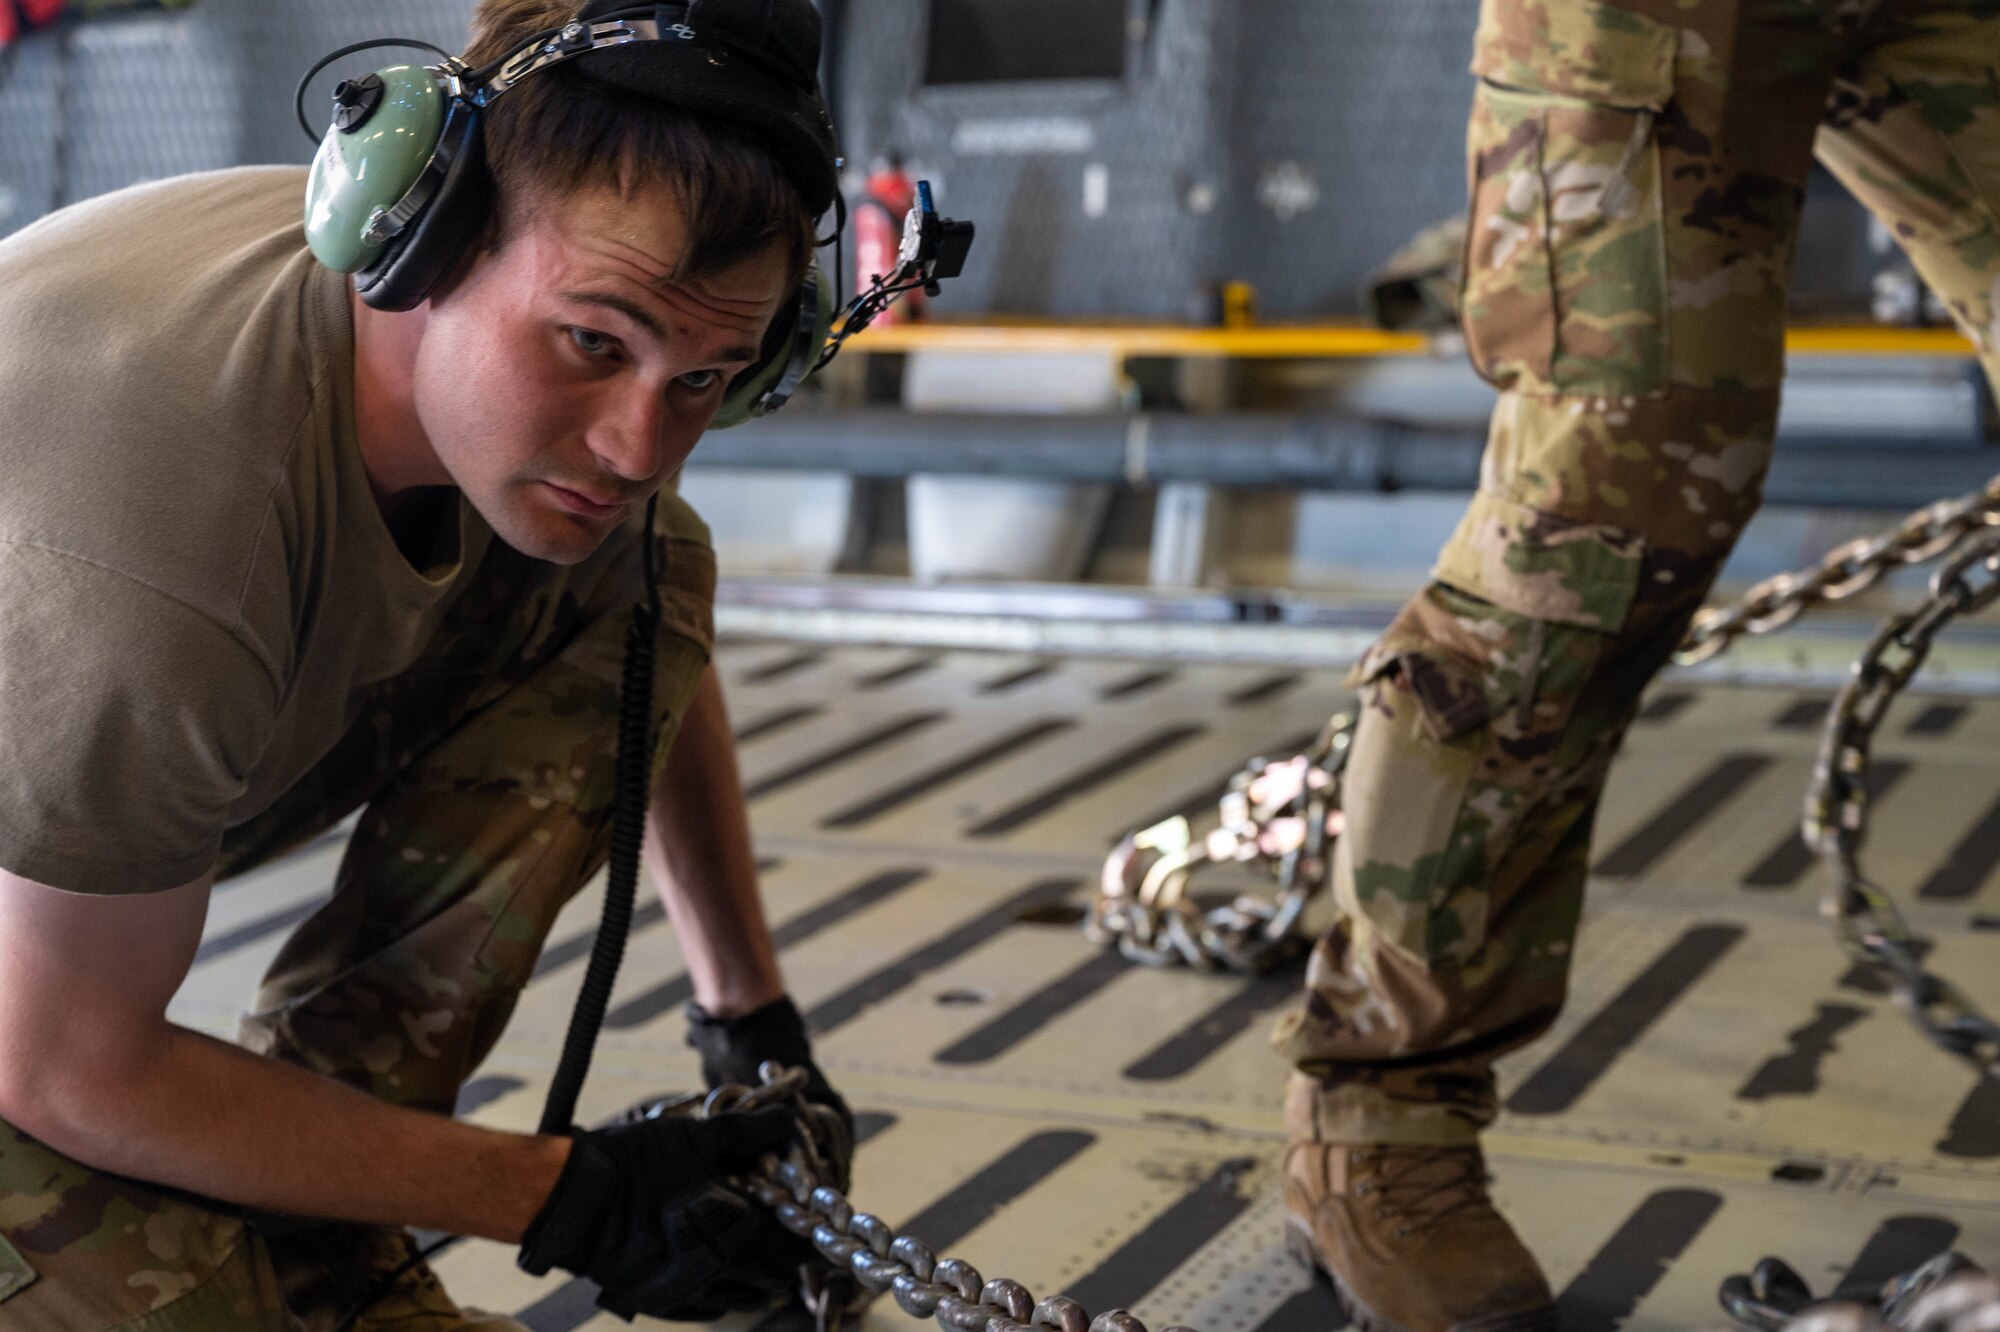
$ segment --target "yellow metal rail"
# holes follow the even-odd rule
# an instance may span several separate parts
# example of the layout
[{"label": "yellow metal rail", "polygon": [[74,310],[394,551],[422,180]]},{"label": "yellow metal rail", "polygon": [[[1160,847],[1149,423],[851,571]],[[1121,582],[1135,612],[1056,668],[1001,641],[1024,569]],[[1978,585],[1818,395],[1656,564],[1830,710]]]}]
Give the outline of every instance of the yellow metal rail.
[{"label": "yellow metal rail", "polygon": [[[1228,327],[1032,323],[931,323],[878,326],[858,335],[850,345],[851,350],[886,353],[922,351],[1099,353],[1119,357],[1206,357],[1262,359],[1306,359],[1416,355],[1425,353],[1431,344],[1423,335],[1385,332],[1362,324],[1271,325]],[[1793,354],[1972,357],[1974,347],[1954,329],[1915,329],[1860,325],[1799,325],[1787,331],[1787,349]]]}]

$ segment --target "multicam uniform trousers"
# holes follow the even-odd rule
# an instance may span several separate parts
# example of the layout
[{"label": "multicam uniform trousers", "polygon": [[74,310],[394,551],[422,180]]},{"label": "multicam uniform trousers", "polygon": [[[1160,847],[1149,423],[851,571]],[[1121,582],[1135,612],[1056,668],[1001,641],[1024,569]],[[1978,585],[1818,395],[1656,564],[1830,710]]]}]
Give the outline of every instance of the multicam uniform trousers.
[{"label": "multicam uniform trousers", "polygon": [[1814,155],[1888,227],[1976,344],[1990,378],[2000,359],[2000,0],[1484,0],[1472,68],[1478,80],[1467,145],[1471,196],[1462,308],[1467,347],[1478,371],[1500,389],[1478,491],[1432,574],[1353,673],[1362,698],[1333,880],[1341,917],[1314,949],[1303,1007],[1282,1019],[1272,1039],[1293,1065],[1286,1114],[1293,1135],[1335,1142],[1466,1143],[1497,1114],[1492,1059],[1545,1031],[1562,1005],[1596,809],[1608,766],[1646,683],[1666,661],[1758,503],[1777,416],[1787,293],[1806,176]]},{"label": "multicam uniform trousers", "polygon": [[[631,613],[642,586],[636,529],[627,529],[586,562],[567,569],[528,559],[496,542],[422,656],[406,673],[372,686],[344,739],[276,806],[227,834],[218,879],[242,873],[310,840],[360,808],[331,896],[283,945],[240,1029],[243,1044],[406,1106],[450,1115],[460,1085],[495,1044],[559,910],[608,858],[621,662]],[[325,1332],[410,1250],[407,1232],[240,1214],[79,1164],[0,1121],[0,1328],[22,1332]],[[704,527],[677,497],[663,493],[657,532],[665,557],[654,703],[663,757],[709,657],[715,564]],[[519,1330],[513,1320],[461,1311],[420,1266],[365,1311],[357,1331]]]}]

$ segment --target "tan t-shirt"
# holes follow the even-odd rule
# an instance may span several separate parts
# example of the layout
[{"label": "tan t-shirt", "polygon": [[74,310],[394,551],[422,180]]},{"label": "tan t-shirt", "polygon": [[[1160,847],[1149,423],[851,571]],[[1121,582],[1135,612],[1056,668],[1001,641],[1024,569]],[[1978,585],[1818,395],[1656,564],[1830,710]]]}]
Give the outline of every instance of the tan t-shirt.
[{"label": "tan t-shirt", "polygon": [[351,321],[346,279],[315,264],[301,237],[304,170],[250,167],[142,185],[63,210],[0,243],[0,868],[63,889],[96,893],[152,892],[192,880],[213,866],[224,830],[262,810],[299,779],[346,729],[358,688],[412,663],[493,534],[464,501],[423,569],[400,554],[373,498],[354,436]]}]

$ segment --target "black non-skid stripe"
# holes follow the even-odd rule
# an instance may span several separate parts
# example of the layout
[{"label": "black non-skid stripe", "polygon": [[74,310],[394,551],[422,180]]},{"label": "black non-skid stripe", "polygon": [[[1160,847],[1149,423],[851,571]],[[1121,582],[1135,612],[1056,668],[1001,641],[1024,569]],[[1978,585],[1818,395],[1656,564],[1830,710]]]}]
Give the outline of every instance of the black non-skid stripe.
[{"label": "black non-skid stripe", "polygon": [[1604,877],[1629,877],[1641,874],[1672,850],[1687,834],[1719,810],[1772,762],[1769,756],[1739,753],[1725,756],[1688,785],[1644,824],[1631,833],[1598,863],[1595,872]]},{"label": "black non-skid stripe", "polygon": [[823,708],[813,705],[802,705],[779,709],[742,726],[735,731],[733,737],[736,743],[741,745],[786,729],[821,715]]},{"label": "black non-skid stripe", "polygon": [[1948,1128],[1946,1136],[1934,1146],[1940,1154],[1961,1158],[1984,1159],[2000,1157],[2000,1078],[1988,1072],[1979,1080],[1958,1108]]},{"label": "black non-skid stripe", "polygon": [[1636,720],[1643,722],[1663,722],[1670,719],[1695,702],[1696,695],[1689,691],[1661,691],[1650,696],[1637,713]]},{"label": "black non-skid stripe", "polygon": [[1261,976],[1237,984],[1231,993],[1121,1071],[1123,1077],[1139,1081],[1163,1081],[1178,1078],[1192,1071],[1267,1013],[1300,996],[1300,978],[1292,972]]},{"label": "black non-skid stripe", "polygon": [[1303,676],[1295,672],[1285,672],[1270,675],[1249,684],[1227,696],[1225,700],[1228,706],[1235,707],[1249,706],[1274,698],[1295,688],[1303,681]]},{"label": "black non-skid stripe", "polygon": [[[1763,889],[1787,888],[1796,884],[1817,861],[1817,857],[1803,840],[1797,828],[1793,828],[1745,875],[1744,886]],[[1866,783],[1867,799],[1871,802],[1879,801],[1909,772],[1911,765],[1906,761],[1878,759],[1870,765]]]},{"label": "black non-skid stripe", "polygon": [[1032,1134],[908,1219],[899,1229],[920,1238],[936,1252],[957,1243],[1039,1183],[1055,1173],[1096,1141],[1096,1134],[1078,1130],[1050,1130]]},{"label": "black non-skid stripe", "polygon": [[1772,719],[1770,724],[1774,729],[1789,730],[1811,730],[1819,728],[1826,718],[1832,699],[1822,696],[1803,696],[1795,699]]},{"label": "black non-skid stripe", "polygon": [[931,653],[922,655],[881,670],[859,677],[856,682],[856,687],[861,690],[877,690],[933,670],[941,660],[940,654]]},{"label": "black non-skid stripe", "polygon": [[[537,979],[586,955],[592,950],[597,934],[598,924],[594,923],[544,948],[537,960],[531,979]],[[656,896],[636,905],[630,921],[629,934],[635,934],[658,925],[665,919],[664,908]]]},{"label": "black non-skid stripe", "polygon": [[938,1051],[933,1057],[936,1062],[951,1065],[966,1065],[987,1062],[1001,1055],[1108,986],[1114,980],[1130,971],[1131,964],[1115,952],[1100,951],[1034,992],[986,1024]]},{"label": "black non-skid stripe", "polygon": [[746,800],[753,800],[787,788],[942,721],[946,714],[934,711],[908,714],[890,720],[855,737],[820,750],[747,786],[744,793]]},{"label": "black non-skid stripe", "polygon": [[1508,1098],[1506,1105],[1510,1112],[1526,1115],[1556,1114],[1568,1109],[1745,935],[1744,928],[1729,924],[1701,924],[1690,928],[1583,1026]]},{"label": "black non-skid stripe", "polygon": [[1723,1197],[1711,1191],[1696,1189],[1665,1189],[1649,1195],[1601,1247],[1557,1298],[1557,1322],[1564,1332],[1611,1332],[1625,1322],[1723,1205]]},{"label": "black non-skid stripe", "polygon": [[1948,734],[1968,715],[1969,709],[1966,705],[1946,702],[1932,702],[1911,720],[1905,730],[1907,736],[1940,736]]},{"label": "black non-skid stripe", "polygon": [[995,837],[1012,833],[1100,786],[1132,772],[1138,766],[1182,746],[1207,731],[1202,724],[1178,724],[1158,729],[1140,740],[1081,771],[1067,777],[966,829],[966,836],[977,838]]},{"label": "black non-skid stripe", "polygon": [[453,1112],[458,1116],[468,1115],[527,1085],[523,1079],[508,1075],[485,1075],[471,1080],[461,1086]]},{"label": "black non-skid stripe", "polygon": [[1838,1036],[1870,1015],[1868,1010],[1844,1004],[1819,1002],[1814,1019],[1787,1033],[1788,1050],[1765,1061],[1735,1093],[1737,1100],[1762,1101],[1776,1096],[1807,1096],[1818,1089],[1821,1069],[1826,1058],[1836,1050]]},{"label": "black non-skid stripe", "polygon": [[823,1036],[854,1020],[868,1009],[909,987],[929,972],[944,966],[1016,924],[1020,912],[1063,899],[1079,886],[1074,879],[1050,879],[1033,884],[864,977],[814,1006],[806,1015],[807,1027],[816,1036]]},{"label": "black non-skid stripe", "polygon": [[2000,862],[2000,800],[1996,800],[1952,848],[1944,862],[1928,876],[1918,891],[1918,897],[1929,900],[1965,900],[1977,894],[1987,878]]},{"label": "black non-skid stripe", "polygon": [[326,899],[317,897],[257,918],[201,942],[191,965],[200,965],[243,949],[299,924],[324,905]]},{"label": "black non-skid stripe", "polygon": [[[875,874],[843,892],[772,927],[773,945],[780,950],[786,949],[897,894],[930,874],[927,868],[902,868]],[[617,1030],[642,1026],[692,998],[692,980],[684,971],[651,987],[607,1012],[603,1025]]]},{"label": "black non-skid stripe", "polygon": [[1237,1158],[1222,1162],[1206,1179],[1134,1234],[1065,1292],[1089,1310],[1098,1311],[1135,1305],[1246,1210],[1253,1198],[1242,1182],[1254,1165],[1254,1158]]},{"label": "black non-skid stripe", "polygon": [[1330,1285],[1322,1278],[1317,1278],[1312,1285],[1291,1295],[1254,1328],[1252,1332],[1335,1332],[1350,1325],[1349,1321]]},{"label": "black non-skid stripe", "polygon": [[[579,1277],[571,1279],[511,1316],[532,1332],[569,1332],[594,1318],[601,1311],[594,1300],[599,1288],[591,1281]],[[879,1112],[857,1112],[855,1116],[855,1141],[857,1148],[898,1120],[894,1114]],[[779,1321],[773,1327],[810,1329],[812,1321],[797,1322],[795,1317],[803,1311],[790,1307],[772,1316]]]},{"label": "black non-skid stripe", "polygon": [[1961,1232],[1958,1223],[1936,1215],[1908,1214],[1886,1218],[1871,1235],[1843,1275],[1836,1290],[1841,1294],[1872,1295],[1878,1293],[1883,1283],[1918,1266],[1930,1258],[1951,1248]]},{"label": "black non-skid stripe", "polygon": [[1006,692],[1054,673],[1058,667],[1055,661],[1036,662],[982,682],[978,686],[979,692],[988,694]]},{"label": "black non-skid stripe", "polygon": [[1151,691],[1175,679],[1179,673],[1169,667],[1140,672],[1120,680],[1109,683],[1101,689],[1099,698],[1106,701],[1129,698]]},{"label": "black non-skid stripe", "polygon": [[767,683],[799,672],[818,664],[826,658],[826,651],[819,649],[808,649],[750,669],[737,677],[738,683],[747,684]]},{"label": "black non-skid stripe", "polygon": [[1045,718],[1008,733],[970,752],[950,760],[822,819],[822,828],[845,828],[867,823],[930,793],[947,783],[958,780],[1004,759],[1048,737],[1071,729],[1076,724],[1069,718]]}]

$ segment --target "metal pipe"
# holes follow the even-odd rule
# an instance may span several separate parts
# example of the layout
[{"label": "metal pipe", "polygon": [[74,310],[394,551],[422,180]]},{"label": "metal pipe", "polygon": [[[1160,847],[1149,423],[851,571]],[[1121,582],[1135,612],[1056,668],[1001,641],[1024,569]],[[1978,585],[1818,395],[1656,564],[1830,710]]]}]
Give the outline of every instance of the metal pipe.
[{"label": "metal pipe", "polygon": [[[1327,414],[1276,413],[1085,415],[914,413],[892,408],[786,412],[704,439],[690,461],[692,467],[823,471],[866,477],[948,474],[1145,484],[1177,482],[1384,493],[1402,490],[1467,491],[1477,486],[1484,432],[1428,428]],[[1787,436],[1780,444],[1765,489],[1766,502],[1808,506],[1909,507],[1974,488],[2000,469],[2000,449],[1969,446],[1961,439],[1873,445]]]}]

